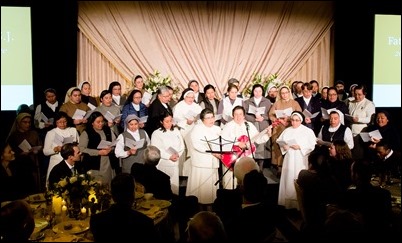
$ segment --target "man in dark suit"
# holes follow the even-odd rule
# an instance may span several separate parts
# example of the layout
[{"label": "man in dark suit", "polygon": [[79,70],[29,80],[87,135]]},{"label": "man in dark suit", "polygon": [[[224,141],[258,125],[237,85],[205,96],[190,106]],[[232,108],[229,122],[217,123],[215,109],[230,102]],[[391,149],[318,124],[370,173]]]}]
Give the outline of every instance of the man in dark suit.
[{"label": "man in dark suit", "polygon": [[243,200],[242,207],[225,226],[229,239],[234,241],[245,242],[269,242],[274,239],[276,231],[276,223],[278,220],[276,205],[276,203],[270,203],[267,199],[268,182],[263,173],[256,170],[253,170],[245,174],[243,184]]},{"label": "man in dark suit", "polygon": [[217,197],[214,201],[212,208],[215,213],[220,217],[222,221],[225,226],[232,220],[235,215],[237,215],[242,208],[243,196],[243,180],[245,175],[249,172],[253,170],[260,171],[258,164],[256,163],[254,159],[247,157],[243,157],[237,161],[234,166],[234,175],[237,180],[237,187],[234,189],[225,189],[221,188],[217,190]]},{"label": "man in dark suit", "polygon": [[50,189],[62,179],[62,178],[69,177],[73,176],[73,172],[74,170],[74,174],[80,172],[81,170],[75,166],[76,162],[81,160],[81,153],[78,146],[78,143],[67,143],[62,146],[60,153],[63,159],[64,160],[58,163],[58,164],[54,166],[49,175],[49,187]]},{"label": "man in dark suit", "polygon": [[148,109],[148,117],[145,129],[149,136],[151,138],[153,131],[155,131],[160,125],[160,118],[164,116],[166,113],[170,113],[173,117],[173,112],[171,108],[168,104],[171,98],[171,96],[169,90],[166,86],[163,86],[158,89],[157,94],[157,99],[154,100],[151,104]]},{"label": "man in dark suit", "polygon": [[168,200],[172,200],[173,194],[171,188],[170,177],[163,172],[157,169],[157,165],[161,157],[160,151],[157,147],[150,145],[144,150],[143,159],[145,164],[135,163],[133,164],[131,170],[131,174],[137,182],[141,183],[144,187],[146,192],[153,193],[155,198],[160,199]]},{"label": "man in dark suit", "polygon": [[124,242],[128,241],[137,242],[158,242],[160,240],[152,219],[132,208],[135,196],[135,182],[133,177],[127,173],[122,173],[117,175],[112,179],[111,188],[112,197],[115,203],[108,209],[97,214],[92,214],[90,220],[90,229],[93,234],[95,242],[101,241],[108,242]]},{"label": "man in dark suit", "polygon": [[131,174],[137,182],[141,183],[144,187],[146,192],[153,193],[155,198],[160,199],[168,200],[172,202],[172,204],[169,208],[169,212],[171,215],[173,220],[179,223],[180,234],[183,235],[188,221],[198,210],[198,198],[194,196],[180,196],[173,194],[171,188],[170,177],[156,167],[159,162],[161,157],[160,151],[156,146],[149,145],[145,150],[143,156],[144,164],[136,163],[132,164]]},{"label": "man in dark suit", "polygon": [[393,184],[392,178],[400,178],[401,174],[401,153],[390,148],[389,144],[385,141],[381,140],[380,142],[376,144],[377,159],[374,163],[375,168],[375,172],[379,174],[380,180],[380,185],[383,185],[383,183],[389,184]]}]

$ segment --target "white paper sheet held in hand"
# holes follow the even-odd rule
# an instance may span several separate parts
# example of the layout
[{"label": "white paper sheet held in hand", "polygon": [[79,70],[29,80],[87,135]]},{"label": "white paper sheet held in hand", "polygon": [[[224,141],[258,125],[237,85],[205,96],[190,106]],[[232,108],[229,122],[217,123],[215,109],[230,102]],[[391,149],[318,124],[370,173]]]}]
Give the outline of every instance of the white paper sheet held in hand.
[{"label": "white paper sheet held in hand", "polygon": [[186,119],[195,120],[199,119],[199,114],[198,114],[192,110],[189,110],[184,116]]},{"label": "white paper sheet held in hand", "polygon": [[144,117],[140,117],[138,122],[141,123],[146,123],[148,119],[148,116],[142,116]]},{"label": "white paper sheet held in hand", "polygon": [[142,103],[143,103],[147,105],[150,101],[152,99],[152,95],[147,92],[144,92],[143,95],[142,99]]},{"label": "white paper sheet held in hand", "polygon": [[291,114],[293,111],[293,110],[291,107],[283,110],[275,110],[275,114],[277,118],[282,118],[287,116],[291,116]]},{"label": "white paper sheet held in hand", "polygon": [[170,147],[166,149],[166,152],[170,154],[170,155],[177,154],[178,154],[178,151],[173,148],[174,147]]},{"label": "white paper sheet held in hand", "polygon": [[279,144],[278,145],[282,147],[282,146],[286,145],[290,146],[295,145],[297,145],[297,141],[295,139],[291,139],[289,140],[285,140],[287,141],[281,140],[277,140],[275,141]]},{"label": "white paper sheet held in hand", "polygon": [[382,139],[382,137],[379,131],[380,130],[375,130],[371,132],[361,132],[360,135],[362,139],[364,142],[368,142],[371,141],[371,138]]},{"label": "white paper sheet held in hand", "polygon": [[70,136],[68,137],[64,137],[56,133],[54,139],[54,144],[58,145],[56,146],[61,146],[68,143],[73,143],[74,141],[74,137]]},{"label": "white paper sheet held in hand", "polygon": [[256,114],[260,114],[261,115],[265,113],[265,107],[256,107],[252,105],[249,105],[248,113],[256,115]]},{"label": "white paper sheet held in hand", "polygon": [[92,111],[96,109],[96,106],[92,105],[94,104],[89,103],[87,104],[88,106]]},{"label": "white paper sheet held in hand", "polygon": [[29,152],[32,148],[28,141],[25,139],[17,146],[24,152]]},{"label": "white paper sheet held in hand", "polygon": [[72,119],[83,119],[87,112],[84,112],[86,111],[80,109],[76,109],[74,115],[73,113]]},{"label": "white paper sheet held in hand", "polygon": [[332,111],[336,110],[336,108],[328,109],[328,110],[324,108],[321,108],[321,111],[323,119],[329,119],[329,115]]},{"label": "white paper sheet held in hand", "polygon": [[42,120],[46,123],[50,122],[49,121],[49,120],[43,112],[41,112],[41,120]]},{"label": "white paper sheet held in hand", "polygon": [[101,140],[101,141],[97,147],[97,149],[105,149],[109,147],[114,147],[116,144],[117,140],[116,140],[112,142],[104,140]]},{"label": "white paper sheet held in hand", "polygon": [[381,139],[383,138],[381,134],[378,129],[370,132],[369,133],[369,134],[371,138]]},{"label": "white paper sheet held in hand", "polygon": [[301,112],[307,117],[311,118],[315,118],[319,113],[320,112],[316,112],[313,114],[309,111],[306,109],[303,110],[305,111]]},{"label": "white paper sheet held in hand", "polygon": [[141,139],[137,141],[134,140],[129,138],[126,138],[125,141],[125,145],[131,149],[135,147],[135,148],[139,149],[143,147],[144,145],[145,139]]},{"label": "white paper sheet held in hand", "polygon": [[108,111],[104,114],[103,114],[105,118],[108,122],[113,122],[113,121],[115,117],[110,111]]}]

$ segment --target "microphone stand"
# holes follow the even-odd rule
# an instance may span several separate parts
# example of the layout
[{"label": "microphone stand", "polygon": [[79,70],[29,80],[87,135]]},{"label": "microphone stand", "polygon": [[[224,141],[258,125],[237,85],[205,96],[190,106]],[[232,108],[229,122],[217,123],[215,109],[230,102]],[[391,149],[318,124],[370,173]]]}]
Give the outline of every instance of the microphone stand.
[{"label": "microphone stand", "polygon": [[[209,148],[210,149],[205,151],[208,153],[218,153],[222,155],[223,154],[227,153],[231,153],[234,151],[223,151],[223,145],[232,144],[231,148],[232,147],[236,140],[236,138],[232,141],[227,140],[219,136],[218,138],[211,140],[207,140],[206,136],[204,141],[207,142]],[[216,186],[219,182],[219,187],[222,188],[223,188],[222,182],[223,176],[227,173],[230,168],[232,168],[234,163],[232,163],[227,171],[222,175],[222,171],[223,169],[222,165],[222,161],[223,160],[219,159],[220,163],[219,164],[218,174],[219,178],[217,182],[214,185]],[[219,145],[219,151],[214,151],[211,146],[211,144],[218,145]],[[220,139],[218,143],[212,141]],[[225,142],[223,141],[224,139],[225,141]]]},{"label": "microphone stand", "polygon": [[254,154],[252,150],[252,145],[251,138],[249,132],[249,125],[246,120],[245,123],[247,133],[249,140],[250,149],[252,156],[253,160],[256,161],[255,158]]},{"label": "microphone stand", "polygon": [[[234,190],[234,166],[236,162],[237,159],[240,158],[245,151],[244,149],[243,149],[240,154],[236,156],[236,158],[230,165],[222,175],[220,175],[220,178],[214,183],[215,187],[217,184],[222,182],[223,178],[227,173],[230,169],[233,169],[232,178],[232,187]],[[222,186],[221,188],[223,188]]]}]

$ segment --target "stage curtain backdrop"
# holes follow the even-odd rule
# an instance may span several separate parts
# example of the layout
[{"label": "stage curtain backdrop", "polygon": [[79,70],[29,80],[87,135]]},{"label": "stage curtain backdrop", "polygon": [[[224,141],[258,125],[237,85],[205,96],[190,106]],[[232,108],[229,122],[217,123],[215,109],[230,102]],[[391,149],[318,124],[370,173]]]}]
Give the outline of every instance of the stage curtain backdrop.
[{"label": "stage curtain backdrop", "polygon": [[266,75],[278,73],[280,80],[297,80],[308,81],[315,79],[320,83],[320,87],[333,83],[333,1],[306,1],[302,2],[282,1],[235,1],[231,2],[209,1],[190,2],[178,1],[149,1],[105,2],[79,1],[78,16],[78,57],[77,84],[84,80],[92,82],[92,95],[98,96],[102,90],[107,89],[110,82],[120,81],[124,93],[132,89],[132,78],[136,75],[141,75],[145,78],[156,70],[160,71],[161,75],[172,77],[174,85],[184,89],[190,79],[198,80],[202,89],[207,83],[215,86],[219,97],[226,91],[228,79],[234,77],[241,81],[241,90],[250,82],[254,73]]}]

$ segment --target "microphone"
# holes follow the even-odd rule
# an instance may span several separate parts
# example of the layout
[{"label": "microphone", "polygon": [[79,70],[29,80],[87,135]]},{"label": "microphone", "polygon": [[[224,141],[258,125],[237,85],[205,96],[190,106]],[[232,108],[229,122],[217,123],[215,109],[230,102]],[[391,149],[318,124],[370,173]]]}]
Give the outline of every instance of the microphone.
[{"label": "microphone", "polygon": [[249,123],[248,125],[247,121],[244,122],[247,130],[249,130]]}]

